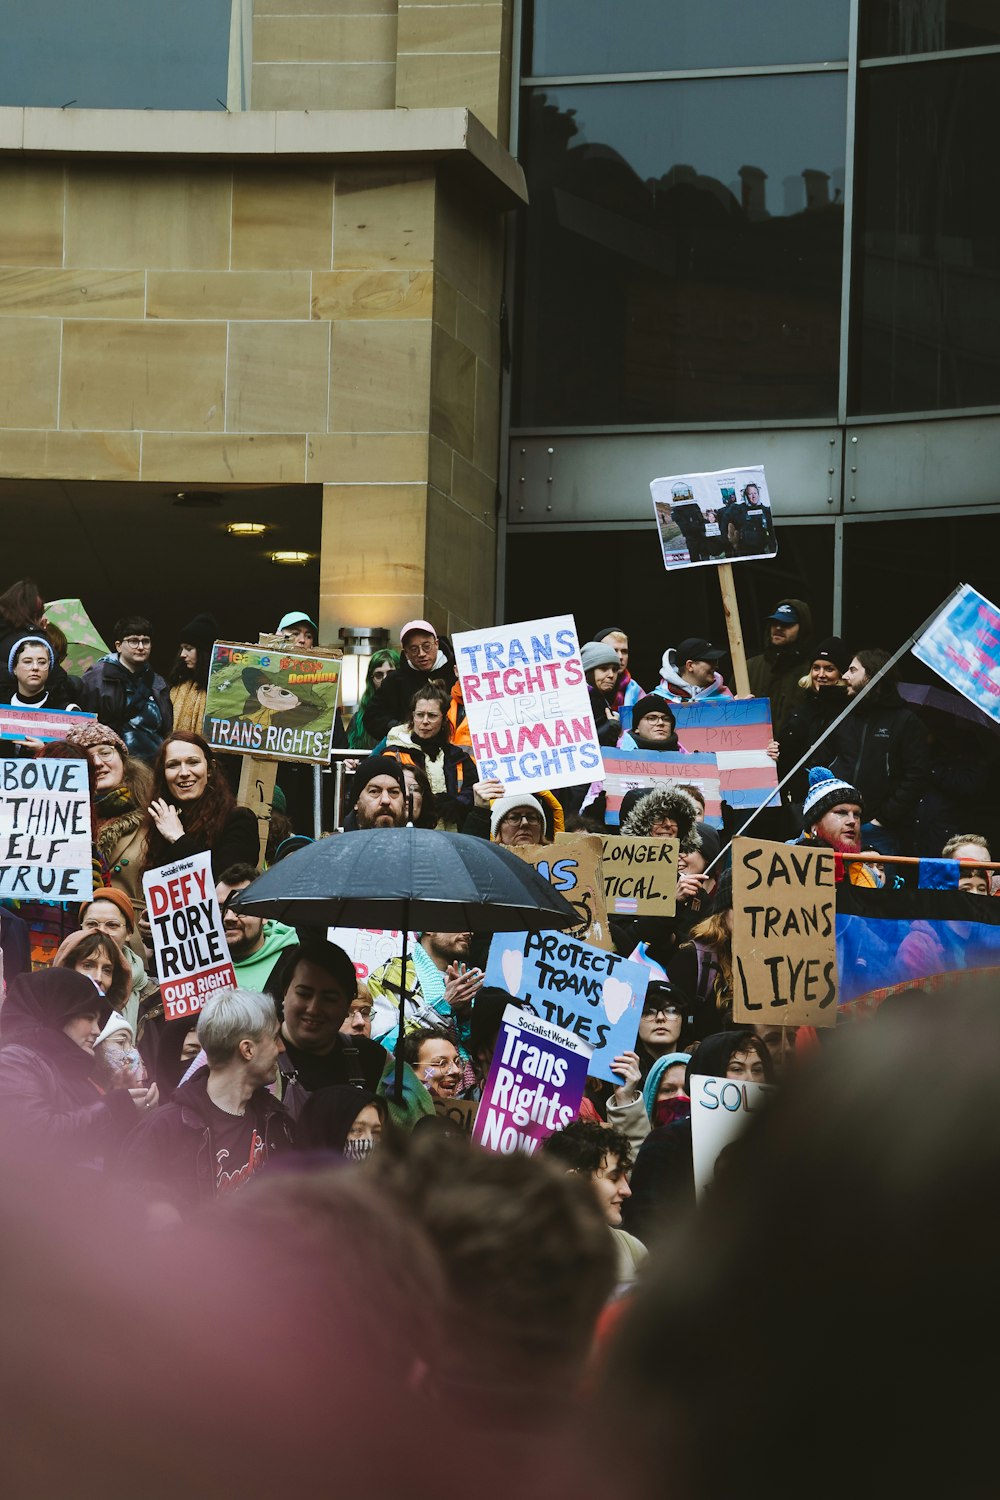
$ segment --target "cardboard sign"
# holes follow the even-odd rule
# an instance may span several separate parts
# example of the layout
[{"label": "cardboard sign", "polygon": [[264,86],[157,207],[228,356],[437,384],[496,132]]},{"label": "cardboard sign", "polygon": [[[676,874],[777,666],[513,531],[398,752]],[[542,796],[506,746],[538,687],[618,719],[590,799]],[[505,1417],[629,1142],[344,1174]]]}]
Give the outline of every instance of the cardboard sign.
[{"label": "cardboard sign", "polygon": [[600,835],[558,833],[553,845],[512,846],[510,851],[535,868],[579,913],[580,925],[566,929],[571,935],[599,947],[610,949],[613,945],[610,937],[601,871],[602,841]]},{"label": "cardboard sign", "polygon": [[695,1074],[691,1078],[691,1129],[695,1188],[698,1199],[711,1189],[717,1170],[724,1171],[726,1167],[718,1167],[719,1160],[726,1148],[742,1134],[749,1124],[752,1114],[765,1107],[767,1096],[774,1093],[775,1086]]},{"label": "cardboard sign", "polygon": [[581,661],[574,616],[562,616],[454,634],[454,646],[471,738],[471,750],[482,780],[500,779],[508,790],[564,787],[591,782],[601,771],[600,748]]},{"label": "cardboard sign", "polygon": [[79,760],[49,759],[0,759],[0,899],[40,899],[62,904],[77,904],[93,893],[91,806],[88,763],[84,757]]},{"label": "cardboard sign", "polygon": [[471,1136],[478,1107],[476,1101],[464,1099],[446,1099],[436,1098],[434,1103],[437,1116],[445,1121],[457,1131],[466,1136]]},{"label": "cardboard sign", "polygon": [[642,965],[557,932],[547,931],[535,933],[520,932],[496,934],[490,945],[485,982],[523,1000],[534,1015],[575,1034],[593,1049],[590,1075],[619,1085],[620,1080],[609,1068],[614,1057],[634,1047],[650,971]]},{"label": "cardboard sign", "polygon": [[74,727],[96,720],[96,715],[82,712],[40,708],[23,708],[4,704],[0,706],[0,739],[16,740],[33,738],[44,742],[63,741]]},{"label": "cardboard sign", "polygon": [[836,905],[834,850],[737,837],[733,842],[733,948],[734,1020],[760,1024],[831,1026],[837,1021]]},{"label": "cardboard sign", "polygon": [[319,652],[305,653],[291,649],[219,642],[213,646],[203,727],[204,738],[217,750],[290,761],[328,763],[337,703],[340,669],[340,657]]},{"label": "cardboard sign", "polygon": [[687,751],[714,754],[718,765],[721,797],[730,807],[750,809],[764,804],[777,786],[776,762],[766,752],[773,737],[770,715],[770,701],[766,698],[731,699],[713,698],[675,706],[678,739]]},{"label": "cardboard sign", "polygon": [[994,721],[1000,722],[1000,610],[969,585],[963,585],[958,593],[912,646],[915,655]]},{"label": "cardboard sign", "polygon": [[677,752],[657,752],[606,748],[602,750],[606,798],[605,822],[610,826],[619,826],[621,801],[628,791],[656,786],[664,781],[697,785],[706,799],[704,822],[712,827],[722,828],[721,794],[718,764],[715,755]]},{"label": "cardboard sign", "polygon": [[665,477],[652,480],[650,486],[664,565],[668,570],[702,564],[713,564],[776,556],[777,547],[767,483],[762,465],[735,469]]},{"label": "cardboard sign", "polygon": [[211,854],[207,851],[145,873],[143,887],[152,934],[157,971],[166,1021],[188,1018],[198,1013],[214,990],[236,986],[235,973],[226,940],[211,867]]},{"label": "cardboard sign", "polygon": [[680,845],[676,838],[612,836],[603,840],[603,862],[604,892],[608,910],[615,913],[637,916],[674,916],[676,909],[676,891]]},{"label": "cardboard sign", "polygon": [[542,1140],[571,1123],[578,1113],[587,1078],[591,1050],[578,1036],[509,1005],[504,1013],[490,1069],[471,1135],[483,1148],[503,1155],[519,1151],[533,1154]]}]

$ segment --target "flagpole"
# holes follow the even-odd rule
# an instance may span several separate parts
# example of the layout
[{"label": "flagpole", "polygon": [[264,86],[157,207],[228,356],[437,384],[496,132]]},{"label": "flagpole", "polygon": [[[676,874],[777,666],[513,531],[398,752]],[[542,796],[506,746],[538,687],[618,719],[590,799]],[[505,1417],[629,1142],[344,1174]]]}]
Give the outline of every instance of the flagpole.
[{"label": "flagpole", "polygon": [[[815,752],[846,719],[865,697],[913,646],[947,608],[966,585],[960,582],[947,597],[886,662],[883,666],[857,693],[853,694],[844,710],[833,720],[770,794],[765,802],[756,808],[738,831],[742,837],[758,815],[775,801],[784,787],[812,758]],[[707,875],[724,857],[732,846],[731,840],[706,867],[703,873]]]}]

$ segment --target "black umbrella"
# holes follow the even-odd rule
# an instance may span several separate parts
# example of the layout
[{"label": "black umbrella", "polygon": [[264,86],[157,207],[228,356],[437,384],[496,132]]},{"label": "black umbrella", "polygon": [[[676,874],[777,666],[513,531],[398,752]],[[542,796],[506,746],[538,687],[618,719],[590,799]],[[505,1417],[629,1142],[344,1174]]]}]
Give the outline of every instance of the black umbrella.
[{"label": "black umbrella", "polygon": [[231,899],[232,907],[297,926],[402,929],[403,959],[396,1079],[397,1097],[401,1095],[407,937],[410,928],[447,932],[533,931],[578,925],[580,915],[534,868],[496,844],[472,836],[410,827],[356,831],[323,839],[283,859]]}]

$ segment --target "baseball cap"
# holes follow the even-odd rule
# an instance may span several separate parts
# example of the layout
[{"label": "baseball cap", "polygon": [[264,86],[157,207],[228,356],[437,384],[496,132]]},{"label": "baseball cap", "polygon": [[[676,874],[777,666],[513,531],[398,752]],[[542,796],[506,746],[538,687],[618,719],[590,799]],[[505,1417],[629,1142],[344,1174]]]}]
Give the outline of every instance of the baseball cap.
[{"label": "baseball cap", "polygon": [[290,629],[297,624],[308,624],[318,635],[318,628],[314,620],[306,612],[293,610],[285,614],[278,622],[277,633]]},{"label": "baseball cap", "polygon": [[409,621],[402,627],[399,638],[402,644],[408,634],[417,631],[424,632],[437,638],[437,632],[435,628],[428,620],[416,619]]},{"label": "baseball cap", "polygon": [[677,646],[677,660],[681,666],[688,660],[715,662],[721,660],[726,654],[725,650],[713,647],[709,641],[703,638],[686,638]]},{"label": "baseball cap", "polygon": [[790,605],[785,602],[776,608],[767,618],[771,621],[781,624],[791,625],[800,623],[799,613]]}]

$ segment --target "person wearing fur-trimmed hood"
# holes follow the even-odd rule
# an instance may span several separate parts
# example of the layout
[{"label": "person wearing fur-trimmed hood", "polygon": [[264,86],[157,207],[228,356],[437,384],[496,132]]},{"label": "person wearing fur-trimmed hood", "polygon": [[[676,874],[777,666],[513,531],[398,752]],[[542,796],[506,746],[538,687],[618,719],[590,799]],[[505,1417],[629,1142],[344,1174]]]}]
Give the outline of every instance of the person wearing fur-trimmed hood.
[{"label": "person wearing fur-trimmed hood", "polygon": [[[696,826],[701,810],[694,798],[670,782],[661,787],[626,794],[622,802],[620,829],[621,835],[634,837],[665,836],[679,838],[681,853],[687,853],[700,849],[702,841]],[[673,824],[672,830],[663,826]]]}]

